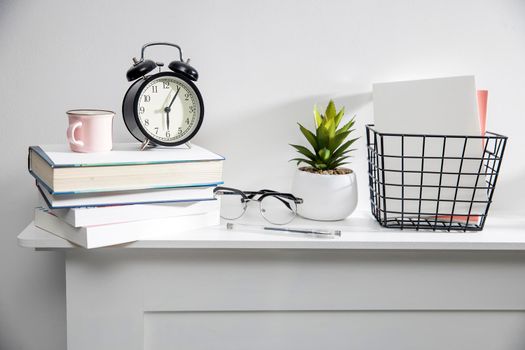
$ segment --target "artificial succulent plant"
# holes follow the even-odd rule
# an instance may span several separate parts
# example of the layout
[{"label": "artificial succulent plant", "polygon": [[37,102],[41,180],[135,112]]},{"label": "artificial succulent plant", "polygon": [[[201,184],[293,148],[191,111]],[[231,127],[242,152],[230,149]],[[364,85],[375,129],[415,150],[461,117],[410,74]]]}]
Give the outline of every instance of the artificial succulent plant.
[{"label": "artificial succulent plant", "polygon": [[343,165],[349,162],[346,160],[351,157],[350,153],[356,149],[350,149],[351,145],[359,138],[352,138],[348,139],[355,130],[351,128],[355,125],[355,116],[340,128],[339,127],[344,115],[345,111],[344,107],[338,112],[332,99],[327,106],[324,115],[319,112],[316,105],[314,108],[314,113],[315,131],[310,131],[298,122],[299,126],[301,132],[307,140],[312,150],[304,146],[291,144],[301,155],[302,157],[291,159],[291,161],[296,161],[297,165],[304,163],[310,166],[311,170],[320,171],[334,170]]}]

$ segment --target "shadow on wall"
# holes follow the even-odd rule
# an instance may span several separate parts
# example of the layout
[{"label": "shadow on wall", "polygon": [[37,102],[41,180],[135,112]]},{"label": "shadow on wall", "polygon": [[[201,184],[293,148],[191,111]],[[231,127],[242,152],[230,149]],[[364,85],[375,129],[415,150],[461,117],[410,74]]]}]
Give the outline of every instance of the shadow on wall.
[{"label": "shadow on wall", "polygon": [[[257,110],[246,115],[238,116],[228,124],[235,123],[230,129],[208,133],[200,137],[216,151],[226,156],[224,180],[226,185],[247,189],[273,188],[289,192],[293,173],[296,167],[295,162],[288,161],[296,156],[295,151],[288,144],[293,143],[305,144],[306,141],[300,132],[296,122],[299,122],[309,129],[313,128],[313,106],[316,102],[320,110],[324,109],[330,98],[326,95],[317,95],[278,105],[271,108]],[[366,146],[364,126],[367,122],[359,112],[363,107],[371,102],[373,95],[369,92],[333,98],[338,108],[346,106],[346,113],[342,123],[350,119],[354,114],[358,114],[355,134],[362,137],[358,142],[355,163],[360,162],[366,162]]]}]

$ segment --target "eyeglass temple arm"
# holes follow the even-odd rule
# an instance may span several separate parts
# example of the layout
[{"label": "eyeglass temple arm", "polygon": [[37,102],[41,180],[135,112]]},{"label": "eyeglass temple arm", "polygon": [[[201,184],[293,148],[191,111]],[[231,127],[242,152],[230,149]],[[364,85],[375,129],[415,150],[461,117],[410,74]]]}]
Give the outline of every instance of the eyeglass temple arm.
[{"label": "eyeglass temple arm", "polygon": [[280,196],[284,196],[289,198],[290,199],[294,200],[294,202],[298,199],[294,196],[290,194],[276,192],[274,191],[270,192],[272,193],[265,193],[260,196],[259,200],[265,199],[263,198],[270,196],[274,197],[283,203],[289,210],[294,211],[289,203],[280,197]]},{"label": "eyeglass temple arm", "polygon": [[262,197],[266,196],[267,195],[271,195],[280,197],[284,197],[293,200],[294,202],[301,203],[302,203],[302,199],[297,197],[290,193],[287,193],[279,192],[271,190],[266,190],[264,189],[260,191],[262,193]]},{"label": "eyeglass temple arm", "polygon": [[214,194],[218,192],[223,192],[227,191],[232,192],[239,195],[244,198],[244,199],[249,198],[243,191],[228,187],[218,186],[213,190]]},{"label": "eyeglass temple arm", "polygon": [[276,191],[265,189],[258,191],[242,191],[237,189],[219,186],[214,189],[214,193],[225,191],[229,191],[240,195],[246,199],[252,199],[258,195],[262,196],[257,200],[259,201],[268,196],[272,196],[276,198],[284,204],[289,210],[293,211],[293,210],[289,203],[279,196],[283,196],[296,201],[299,199],[293,195],[289,193],[281,193]]}]

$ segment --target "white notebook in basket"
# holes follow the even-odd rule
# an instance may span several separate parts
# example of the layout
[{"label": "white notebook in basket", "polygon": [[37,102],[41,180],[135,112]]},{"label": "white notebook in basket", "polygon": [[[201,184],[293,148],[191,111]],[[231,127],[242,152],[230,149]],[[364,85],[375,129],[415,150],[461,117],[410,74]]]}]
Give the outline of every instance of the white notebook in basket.
[{"label": "white notebook in basket", "polygon": [[[418,212],[430,215],[438,210],[441,215],[451,214],[454,208],[454,215],[474,215],[484,213],[485,203],[475,203],[471,206],[471,201],[487,201],[486,191],[477,189],[473,199],[473,189],[454,189],[458,186],[463,187],[485,186],[485,176],[466,175],[462,173],[478,174],[482,168],[480,159],[483,153],[483,139],[468,139],[465,145],[465,138],[446,138],[444,157],[459,157],[453,160],[448,159],[443,162],[443,176],[440,175],[442,163],[441,159],[427,159],[422,163],[421,159],[413,158],[404,159],[403,164],[400,158],[385,158],[384,168],[391,170],[386,172],[383,179],[380,172],[380,180],[388,184],[385,188],[379,187],[379,193],[386,198],[386,211],[412,213],[404,217],[417,216]],[[477,106],[475,80],[473,76],[456,77],[373,84],[375,130],[384,133],[480,136],[480,126]],[[423,137],[404,137],[402,154],[410,156],[421,156],[423,152]],[[384,136],[382,146],[380,138],[377,145],[379,152],[383,146],[385,155],[400,156],[402,148],[401,138]],[[425,157],[441,157],[443,153],[443,138],[426,137],[424,151]],[[402,198],[401,184],[405,185],[404,195],[405,201],[391,198]],[[387,218],[400,217],[400,214],[390,213]],[[408,199],[421,197],[428,200],[419,201]],[[445,174],[459,172],[461,166],[462,174],[458,180],[458,174]],[[420,170],[437,174],[425,173],[421,179]],[[420,191],[421,185],[434,187],[424,187]],[[442,188],[438,190],[440,180]],[[439,195],[439,207],[436,201]],[[474,160],[464,158],[479,158]],[[404,175],[400,172],[403,167]]]}]

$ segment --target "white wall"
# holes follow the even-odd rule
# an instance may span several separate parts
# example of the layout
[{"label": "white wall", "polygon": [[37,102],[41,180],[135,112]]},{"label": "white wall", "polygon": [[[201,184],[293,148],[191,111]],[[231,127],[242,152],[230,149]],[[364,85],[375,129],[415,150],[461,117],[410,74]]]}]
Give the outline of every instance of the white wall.
[{"label": "white wall", "polygon": [[[294,155],[287,143],[302,142],[295,121],[311,125],[311,110],[314,103],[324,104],[332,97],[358,116],[360,134],[364,136],[363,125],[372,121],[371,83],[377,81],[469,74],[476,74],[478,87],[490,90],[488,129],[508,135],[510,140],[495,198],[494,211],[524,213],[522,179],[525,174],[524,150],[525,52],[525,1],[456,1],[452,0],[407,1],[192,1],[124,2],[88,1],[0,1],[0,83],[1,221],[3,226],[0,238],[0,349],[65,349],[65,305],[63,255],[55,252],[35,252],[16,247],[16,236],[30,221],[37,197],[32,178],[26,173],[26,154],[28,145],[64,142],[66,125],[65,110],[91,106],[119,111],[115,124],[115,140],[131,140],[120,118],[121,99],[128,86],[125,73],[142,44],[151,41],[170,40],[181,45],[200,73],[199,86],[205,98],[206,114],[204,125],[196,141],[227,156],[225,179],[228,185],[249,189],[267,188],[288,189],[295,165],[286,161]],[[368,207],[364,143],[361,139],[353,167],[358,171],[360,183],[360,207]],[[167,63],[175,57],[171,50],[153,49],[148,54]]]}]

